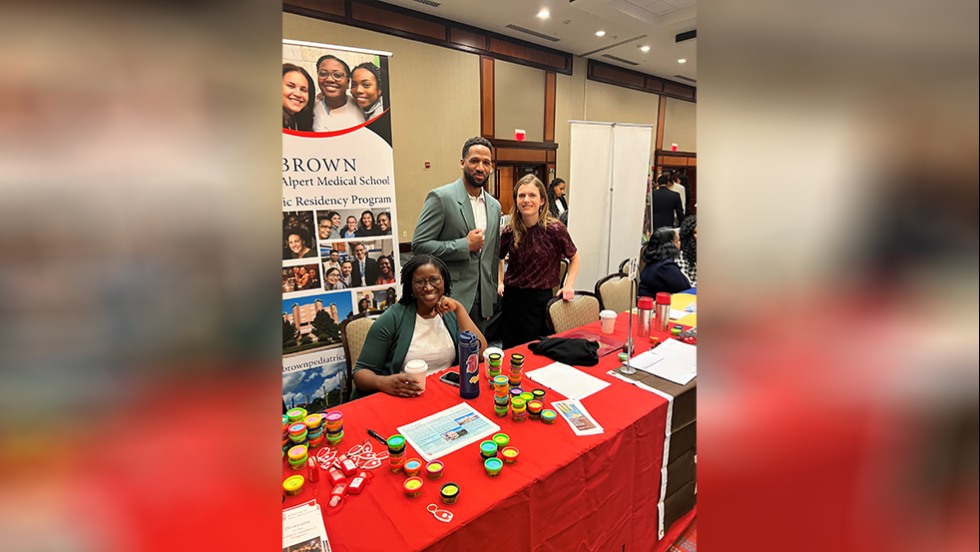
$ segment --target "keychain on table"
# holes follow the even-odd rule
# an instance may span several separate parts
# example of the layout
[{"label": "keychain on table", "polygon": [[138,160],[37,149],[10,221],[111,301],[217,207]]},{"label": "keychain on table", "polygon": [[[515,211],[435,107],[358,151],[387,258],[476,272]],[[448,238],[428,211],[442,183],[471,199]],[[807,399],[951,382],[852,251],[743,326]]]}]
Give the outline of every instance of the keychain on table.
[{"label": "keychain on table", "polygon": [[454,515],[451,511],[447,510],[439,509],[436,504],[429,504],[426,508],[428,512],[432,513],[435,518],[439,521],[446,523],[450,523],[452,520]]}]

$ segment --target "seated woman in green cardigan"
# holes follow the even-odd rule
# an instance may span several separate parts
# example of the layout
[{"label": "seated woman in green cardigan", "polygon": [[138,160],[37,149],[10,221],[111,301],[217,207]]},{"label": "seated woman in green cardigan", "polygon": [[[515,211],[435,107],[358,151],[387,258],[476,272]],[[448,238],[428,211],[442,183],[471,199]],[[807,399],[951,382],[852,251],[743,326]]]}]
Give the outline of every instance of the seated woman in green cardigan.
[{"label": "seated woman in green cardigan", "polygon": [[416,255],[404,265],[401,274],[402,297],[376,320],[370,329],[360,355],[353,369],[354,390],[351,397],[355,399],[379,391],[395,396],[406,397],[418,396],[422,391],[413,378],[403,373],[402,368],[408,361],[418,359],[425,360],[431,373],[457,364],[457,350],[460,331],[469,330],[479,338],[481,353],[486,346],[486,340],[461,303],[450,297],[451,278],[448,268],[439,258],[429,255]]}]

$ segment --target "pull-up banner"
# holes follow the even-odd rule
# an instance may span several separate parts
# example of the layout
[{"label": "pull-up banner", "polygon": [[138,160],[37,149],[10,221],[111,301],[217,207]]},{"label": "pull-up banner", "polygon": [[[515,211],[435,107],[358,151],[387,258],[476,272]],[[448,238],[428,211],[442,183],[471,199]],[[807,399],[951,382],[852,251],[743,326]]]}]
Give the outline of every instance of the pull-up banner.
[{"label": "pull-up banner", "polygon": [[388,68],[390,53],[291,40],[283,40],[282,263],[283,397],[286,408],[303,407],[312,412],[324,410],[348,399],[350,390],[340,330],[342,322],[368,310],[384,310],[396,301],[400,288],[397,282],[400,267],[397,237]]}]

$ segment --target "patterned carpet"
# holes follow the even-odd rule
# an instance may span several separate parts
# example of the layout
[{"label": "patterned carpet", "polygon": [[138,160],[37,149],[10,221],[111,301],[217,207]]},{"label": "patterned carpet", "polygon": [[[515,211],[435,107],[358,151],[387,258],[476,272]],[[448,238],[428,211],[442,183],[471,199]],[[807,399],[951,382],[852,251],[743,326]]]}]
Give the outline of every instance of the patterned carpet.
[{"label": "patterned carpet", "polygon": [[697,538],[696,517],[679,537],[677,540],[668,550],[668,552],[696,552],[697,548]]}]

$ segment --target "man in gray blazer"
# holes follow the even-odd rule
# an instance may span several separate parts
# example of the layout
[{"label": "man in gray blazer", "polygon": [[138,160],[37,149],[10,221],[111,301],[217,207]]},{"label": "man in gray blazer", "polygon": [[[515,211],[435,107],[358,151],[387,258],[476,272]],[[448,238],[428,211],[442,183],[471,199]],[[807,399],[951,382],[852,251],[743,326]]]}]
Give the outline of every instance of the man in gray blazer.
[{"label": "man in gray blazer", "polygon": [[499,246],[501,207],[498,201],[484,190],[492,172],[492,144],[482,137],[474,137],[466,141],[463,147],[461,163],[462,177],[454,182],[430,191],[426,198],[416,226],[412,244],[412,254],[431,254],[446,262],[453,278],[452,294],[467,310],[481,331],[485,333],[487,321],[492,317],[497,291],[497,267]]}]

